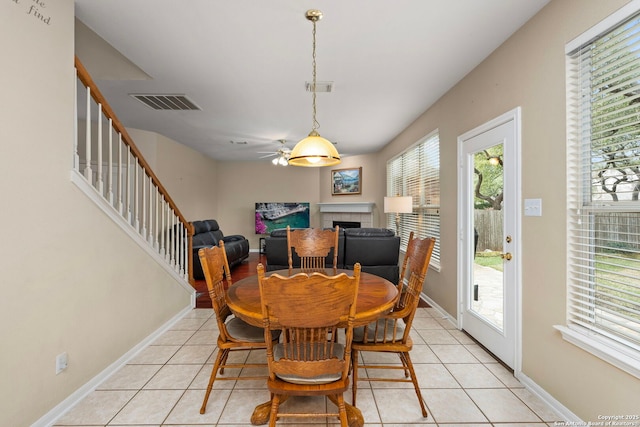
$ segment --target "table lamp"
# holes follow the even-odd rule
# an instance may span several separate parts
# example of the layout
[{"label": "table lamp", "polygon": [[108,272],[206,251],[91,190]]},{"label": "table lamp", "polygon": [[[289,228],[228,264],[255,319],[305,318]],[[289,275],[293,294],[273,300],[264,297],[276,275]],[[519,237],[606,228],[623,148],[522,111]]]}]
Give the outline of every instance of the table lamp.
[{"label": "table lamp", "polygon": [[396,215],[395,219],[396,227],[396,235],[399,235],[400,215],[402,213],[412,213],[413,209],[413,200],[411,196],[392,196],[390,197],[384,197],[384,213],[395,213]]}]

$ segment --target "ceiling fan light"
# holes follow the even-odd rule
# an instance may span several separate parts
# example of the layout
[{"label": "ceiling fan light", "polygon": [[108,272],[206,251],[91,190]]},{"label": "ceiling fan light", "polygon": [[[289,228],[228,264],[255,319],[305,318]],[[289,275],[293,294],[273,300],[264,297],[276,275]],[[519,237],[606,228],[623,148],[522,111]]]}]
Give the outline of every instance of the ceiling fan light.
[{"label": "ceiling fan light", "polygon": [[315,167],[334,166],[341,162],[340,156],[334,145],[330,141],[320,136],[317,132],[312,131],[309,136],[301,140],[293,149],[289,158],[289,164],[296,166]]}]

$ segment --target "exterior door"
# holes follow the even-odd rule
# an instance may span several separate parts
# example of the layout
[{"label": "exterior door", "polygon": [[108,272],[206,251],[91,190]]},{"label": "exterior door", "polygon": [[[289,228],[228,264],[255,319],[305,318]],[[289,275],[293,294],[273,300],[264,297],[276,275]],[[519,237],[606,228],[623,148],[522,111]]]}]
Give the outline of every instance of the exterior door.
[{"label": "exterior door", "polygon": [[459,302],[458,325],[472,336],[497,357],[513,369],[519,368],[520,316],[520,266],[519,253],[520,241],[519,189],[520,185],[519,132],[520,110],[516,109],[458,138],[459,172],[459,210],[458,217],[459,231],[458,252]]}]

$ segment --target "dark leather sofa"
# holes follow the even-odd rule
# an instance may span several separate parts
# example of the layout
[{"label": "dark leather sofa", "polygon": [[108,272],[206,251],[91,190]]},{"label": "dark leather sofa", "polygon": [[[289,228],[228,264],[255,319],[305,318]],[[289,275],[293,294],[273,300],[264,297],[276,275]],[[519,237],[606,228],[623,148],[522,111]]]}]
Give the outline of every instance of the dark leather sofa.
[{"label": "dark leather sofa", "polygon": [[[268,271],[284,269],[288,269],[288,257],[286,229],[275,229],[265,239],[266,270]],[[345,236],[344,229],[340,229],[338,245],[338,268],[344,268],[344,252]],[[333,266],[333,250],[331,250],[325,260],[325,266]],[[293,250],[292,255],[293,266],[300,266],[300,259]]]},{"label": "dark leather sofa", "polygon": [[217,221],[209,218],[209,220],[193,221],[194,233],[192,242],[193,244],[193,278],[199,280],[204,280],[204,275],[198,254],[199,248],[217,246],[220,240],[224,241],[225,250],[228,260],[230,268],[240,263],[249,256],[249,242],[243,235],[233,235],[225,236],[220,229]]},{"label": "dark leather sofa", "polygon": [[[375,274],[394,283],[398,283],[399,273],[398,259],[399,261],[400,239],[392,230],[382,228],[348,228],[340,230],[338,246],[338,268],[353,269],[354,265],[359,262],[364,272]],[[286,229],[273,230],[265,239],[266,270],[270,271],[288,268]],[[324,263],[330,267],[333,263],[333,253],[331,252]],[[300,266],[300,259],[293,253],[293,267]]]}]

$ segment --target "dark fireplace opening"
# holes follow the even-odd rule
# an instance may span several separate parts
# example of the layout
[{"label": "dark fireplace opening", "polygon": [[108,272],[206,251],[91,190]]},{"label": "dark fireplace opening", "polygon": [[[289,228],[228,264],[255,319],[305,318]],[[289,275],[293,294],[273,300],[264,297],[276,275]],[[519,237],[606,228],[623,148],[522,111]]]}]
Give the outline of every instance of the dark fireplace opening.
[{"label": "dark fireplace opening", "polygon": [[333,221],[333,227],[339,226],[341,228],[361,228],[361,224],[360,222],[348,221]]}]

